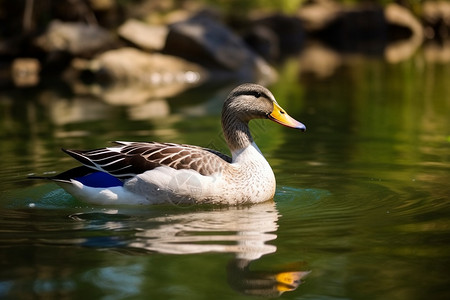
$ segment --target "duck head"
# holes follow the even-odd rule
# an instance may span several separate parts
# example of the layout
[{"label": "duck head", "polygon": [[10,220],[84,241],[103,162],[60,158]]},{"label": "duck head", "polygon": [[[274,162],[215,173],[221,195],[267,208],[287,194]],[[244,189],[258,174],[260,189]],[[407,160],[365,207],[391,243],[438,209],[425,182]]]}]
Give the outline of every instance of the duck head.
[{"label": "duck head", "polygon": [[233,90],[225,101],[222,114],[223,116],[222,122],[226,124],[229,118],[236,118],[242,122],[247,123],[252,119],[269,119],[284,126],[305,131],[306,129],[305,125],[288,115],[284,109],[278,104],[273,95],[267,88],[257,84],[242,84]]}]

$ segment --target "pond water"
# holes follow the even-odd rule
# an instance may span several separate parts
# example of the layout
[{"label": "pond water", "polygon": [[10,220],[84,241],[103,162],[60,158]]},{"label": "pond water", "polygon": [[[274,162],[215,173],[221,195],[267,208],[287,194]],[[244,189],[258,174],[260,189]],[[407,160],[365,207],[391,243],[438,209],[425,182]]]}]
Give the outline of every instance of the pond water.
[{"label": "pond water", "polygon": [[280,67],[280,79],[269,87],[282,106],[295,118],[307,125],[307,131],[303,133],[266,121],[253,121],[252,128],[255,139],[274,170],[277,180],[277,190],[274,202],[242,207],[177,206],[171,205],[148,207],[98,207],[79,202],[52,183],[28,180],[26,175],[59,172],[78,164],[60,151],[60,147],[80,149],[102,147],[112,140],[163,141],[201,145],[226,151],[221,134],[219,116],[223,100],[234,85],[193,89],[189,92],[136,104],[118,106],[88,95],[73,95],[61,83],[42,88],[4,92],[0,97],[0,280],[0,299],[58,298],[125,299],[247,299],[254,295],[292,299],[450,299],[450,154],[450,66],[424,63],[419,57],[399,64],[387,64],[380,60],[357,60],[337,70],[333,76],[322,79],[301,75],[296,60],[288,61]]}]

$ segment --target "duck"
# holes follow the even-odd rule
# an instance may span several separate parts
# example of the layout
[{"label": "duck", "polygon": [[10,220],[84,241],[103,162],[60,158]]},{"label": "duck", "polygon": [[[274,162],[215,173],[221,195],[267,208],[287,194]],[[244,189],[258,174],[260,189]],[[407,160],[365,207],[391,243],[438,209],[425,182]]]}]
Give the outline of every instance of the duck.
[{"label": "duck", "polygon": [[249,128],[249,122],[254,119],[267,119],[287,127],[305,131],[305,125],[291,117],[277,102],[270,90],[258,84],[246,83],[238,86],[230,92],[223,105],[221,120],[223,135],[231,153],[231,157],[216,150],[192,145],[163,142],[137,142],[117,141],[109,147],[91,150],[77,150],[61,149],[78,161],[81,165],[51,177],[32,177],[51,180],[77,199],[93,204],[104,205],[142,205],[170,203],[179,205],[194,204],[210,204],[235,205],[264,202],[274,198],[276,187],[276,180],[271,167],[254,141]]}]

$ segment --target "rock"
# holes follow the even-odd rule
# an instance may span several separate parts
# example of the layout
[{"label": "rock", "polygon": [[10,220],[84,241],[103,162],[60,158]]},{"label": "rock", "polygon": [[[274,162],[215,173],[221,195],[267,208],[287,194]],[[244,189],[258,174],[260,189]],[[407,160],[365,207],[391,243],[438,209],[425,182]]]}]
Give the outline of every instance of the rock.
[{"label": "rock", "polygon": [[279,39],[275,32],[271,29],[263,25],[255,25],[250,28],[248,32],[245,33],[244,38],[245,42],[258,54],[263,58],[268,61],[277,61],[280,57],[280,44]]},{"label": "rock", "polygon": [[433,39],[444,40],[450,38],[450,3],[445,1],[427,1],[423,3],[423,14],[422,16],[423,22],[426,28],[426,37],[429,39]]},{"label": "rock", "polygon": [[360,7],[345,8],[339,12],[336,18],[316,34],[318,36],[338,51],[348,53],[365,53],[369,55],[382,55],[387,41],[387,24],[385,20],[383,8],[376,6]]},{"label": "rock", "polygon": [[35,42],[37,46],[48,52],[61,51],[65,51],[77,56],[90,56],[111,46],[113,42],[113,37],[108,31],[96,25],[90,25],[78,22],[62,22],[54,19],[50,24],[44,34],[37,38]]},{"label": "rock", "polygon": [[[394,3],[391,3],[386,6],[384,10],[384,14],[386,22],[390,27],[389,30],[390,39],[392,40],[408,38],[414,38],[418,40],[422,41],[423,37],[423,28],[421,24],[417,18],[409,10],[404,7]],[[406,31],[408,32],[402,36],[396,35],[395,29],[400,30]]]},{"label": "rock", "polygon": [[167,39],[165,51],[167,53],[183,57],[192,61],[197,61],[203,64],[235,71],[239,69],[249,59],[251,55],[242,40],[232,33],[226,27],[207,16],[203,15],[197,15],[185,21],[178,22],[170,25],[170,31]]},{"label": "rock", "polygon": [[207,73],[204,69],[197,65],[180,58],[157,53],[150,54],[133,48],[122,48],[108,51],[98,56],[88,64],[88,68],[99,75],[105,76],[114,82],[130,82],[137,83],[137,82],[154,85],[163,85],[176,83],[197,84],[206,79]]},{"label": "rock", "polygon": [[418,20],[412,14],[409,10],[399,5],[392,3],[385,7],[384,13],[387,24],[389,24],[389,30],[390,42],[386,45],[384,54],[387,61],[394,63],[405,60],[411,57],[420,46],[422,44],[424,35],[422,26]]},{"label": "rock", "polygon": [[300,20],[296,17],[287,16],[282,14],[274,14],[255,20],[250,26],[250,30],[245,35],[245,41],[259,54],[270,61],[276,60],[289,55],[298,53],[301,49],[304,43],[305,37],[303,26]]},{"label": "rock", "polygon": [[114,0],[89,0],[90,7],[94,10],[108,10],[114,8],[116,4]]},{"label": "rock", "polygon": [[13,62],[11,68],[12,79],[15,85],[19,87],[36,86],[39,82],[39,77],[40,79],[39,73],[41,68],[40,63],[37,59],[33,58],[16,58]]},{"label": "rock", "polygon": [[297,14],[297,16],[302,22],[305,29],[310,32],[314,32],[319,31],[323,29],[328,26],[331,22],[337,18],[343,8],[341,4],[331,0],[318,0],[314,1],[310,1],[311,3],[301,6]]},{"label": "rock", "polygon": [[278,37],[279,41],[280,54],[283,56],[291,54],[298,53],[302,47],[304,43],[305,37],[305,32],[304,27],[302,23],[298,18],[284,15],[280,14],[275,14],[270,16],[260,19],[257,23],[271,29]]},{"label": "rock", "polygon": [[157,53],[147,53],[134,48],[122,48],[115,50],[111,50],[101,54],[92,60],[85,60],[77,59],[73,61],[72,68],[78,71],[79,74],[88,71],[93,73],[96,82],[110,83],[102,85],[97,84],[87,85],[72,79],[74,89],[76,93],[85,94],[92,94],[113,105],[135,105],[144,103],[151,99],[172,97],[187,89],[203,82],[208,79],[208,72],[196,64],[188,62],[180,58]]},{"label": "rock", "polygon": [[[349,7],[335,4],[327,0],[322,0],[313,5],[302,8],[300,16],[305,23],[310,35],[322,41],[337,51],[345,53],[362,53],[381,56],[386,55],[386,48],[389,47],[387,57],[393,61],[397,61],[401,57],[405,58],[418,47],[417,41],[421,42],[423,34],[421,25],[408,9],[396,4],[389,4],[384,8],[377,5],[366,5],[362,4]],[[308,14],[306,13],[314,10],[315,14]]]},{"label": "rock", "polygon": [[167,39],[164,53],[182,57],[188,60],[196,62],[209,69],[214,73],[214,79],[224,80],[231,79],[237,80],[241,79],[251,80],[255,80],[261,76],[266,76],[275,77],[275,71],[267,71],[271,68],[246,46],[243,40],[232,32],[226,27],[208,15],[203,14],[199,14],[189,19],[169,25],[170,30]]},{"label": "rock", "polygon": [[139,47],[143,49],[156,51],[160,51],[165,47],[166,40],[168,33],[168,27],[163,25],[150,25],[134,19],[129,19],[131,20],[126,21],[123,25],[119,27],[118,32],[121,37],[131,42]]}]

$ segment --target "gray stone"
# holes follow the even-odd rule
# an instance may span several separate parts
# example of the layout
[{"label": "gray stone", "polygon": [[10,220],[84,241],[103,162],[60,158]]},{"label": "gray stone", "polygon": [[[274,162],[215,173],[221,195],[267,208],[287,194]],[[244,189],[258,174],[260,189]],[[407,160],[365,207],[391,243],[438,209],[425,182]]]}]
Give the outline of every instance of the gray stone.
[{"label": "gray stone", "polygon": [[165,45],[168,32],[168,27],[163,25],[150,25],[134,19],[129,19],[131,20],[126,21],[123,25],[119,27],[118,32],[121,37],[131,42],[141,48],[148,50],[159,51],[163,49]]},{"label": "gray stone", "polygon": [[44,34],[37,38],[36,44],[44,50],[48,52],[57,51],[65,51],[70,53],[73,55],[90,55],[101,50],[109,47],[113,41],[112,35],[104,29],[96,25],[90,25],[82,23],[66,22],[62,22],[58,20],[54,20],[50,24]]},{"label": "gray stone", "polygon": [[262,59],[248,48],[241,38],[236,35],[221,23],[206,14],[199,14],[187,20],[175,23],[169,26],[170,30],[168,35],[164,52],[173,55],[182,57],[190,61],[193,61],[205,67],[213,73],[212,79],[217,81],[224,80],[257,80],[261,79],[266,82],[272,82],[276,76],[276,72]]},{"label": "gray stone", "polygon": [[185,21],[178,22],[170,25],[170,31],[167,39],[165,51],[167,53],[183,57],[189,60],[198,62],[204,65],[232,70],[238,70],[250,59],[252,59],[252,54],[240,38],[232,33],[230,30],[207,15],[200,14]]},{"label": "gray stone", "polygon": [[137,49],[131,48],[123,48],[115,50],[111,50],[101,54],[95,59],[90,62],[90,69],[95,72],[100,72],[106,75],[114,81],[123,81],[138,82],[155,85],[161,85],[184,82],[190,84],[195,84],[204,80],[207,73],[204,69],[197,65],[180,58],[157,53],[147,53]]}]

